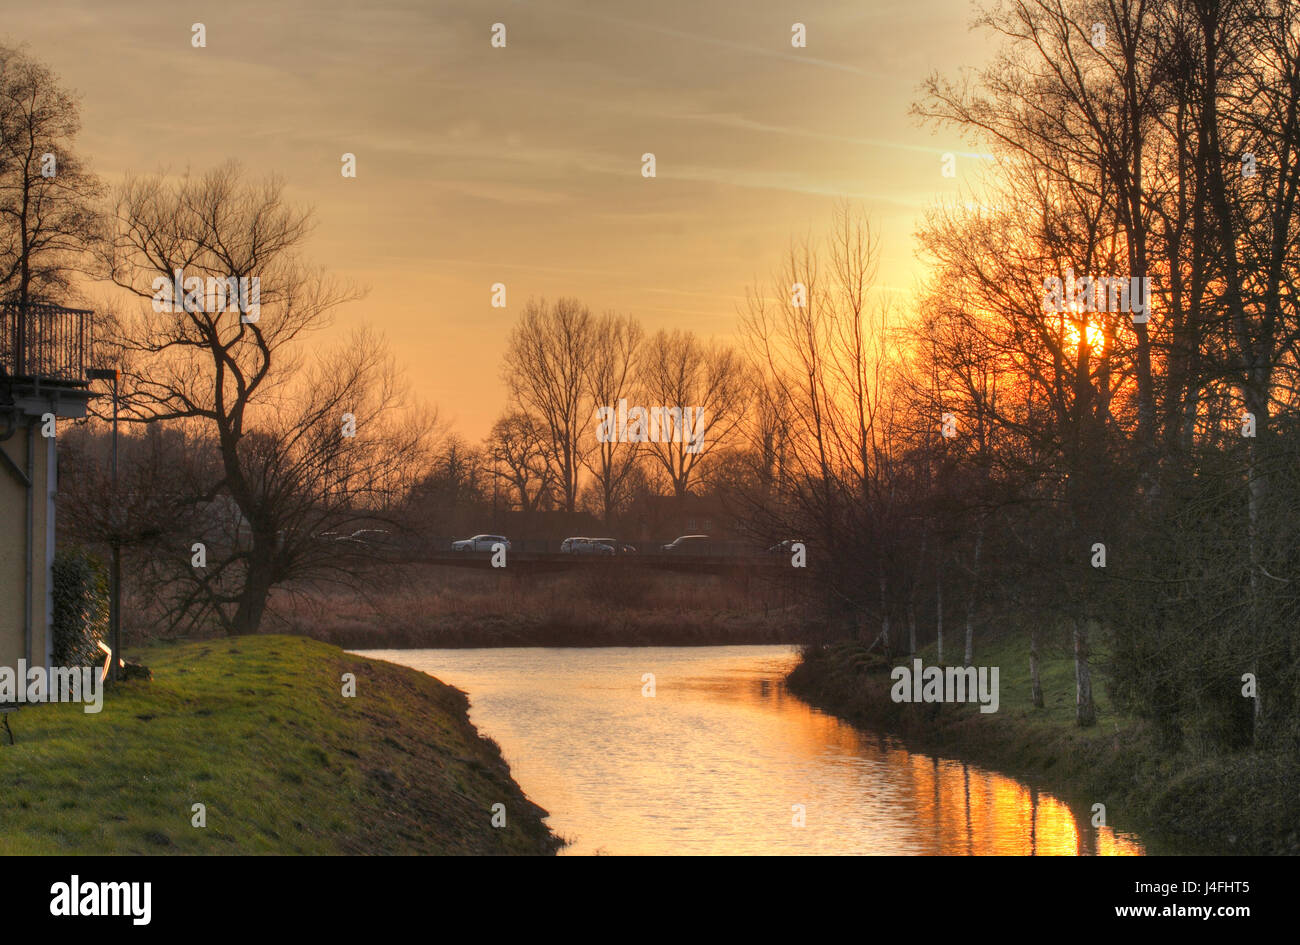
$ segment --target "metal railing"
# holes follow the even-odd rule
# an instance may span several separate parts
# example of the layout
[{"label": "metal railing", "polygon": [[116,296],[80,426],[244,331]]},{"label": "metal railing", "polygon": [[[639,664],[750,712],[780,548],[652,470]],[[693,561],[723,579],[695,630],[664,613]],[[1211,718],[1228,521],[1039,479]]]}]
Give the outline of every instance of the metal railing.
[{"label": "metal railing", "polygon": [[28,302],[25,306],[17,303],[0,303],[0,363],[11,378],[46,380],[84,384],[86,360],[89,353],[90,311],[68,308],[47,303]]}]

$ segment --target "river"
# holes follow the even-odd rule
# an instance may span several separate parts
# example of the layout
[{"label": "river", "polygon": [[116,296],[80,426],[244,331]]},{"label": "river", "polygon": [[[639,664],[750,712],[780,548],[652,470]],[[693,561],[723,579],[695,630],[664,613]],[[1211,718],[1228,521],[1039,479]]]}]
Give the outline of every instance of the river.
[{"label": "river", "polygon": [[523,648],[364,651],[360,654],[420,669],[469,694],[474,726],[498,743],[515,779],[530,798],[550,812],[549,825],[570,843],[569,854],[1143,854],[1145,845],[1136,836],[1090,825],[1090,813],[1005,776],[961,762],[908,751],[890,739],[868,735],[788,694],[782,680],[798,659],[796,650],[786,646]]}]

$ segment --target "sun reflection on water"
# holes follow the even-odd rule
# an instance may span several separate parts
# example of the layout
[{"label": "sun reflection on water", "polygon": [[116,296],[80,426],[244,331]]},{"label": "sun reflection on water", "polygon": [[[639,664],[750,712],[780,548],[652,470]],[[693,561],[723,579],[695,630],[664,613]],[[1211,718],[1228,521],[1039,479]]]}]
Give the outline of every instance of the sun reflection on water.
[{"label": "sun reflection on water", "polygon": [[[1138,839],[1091,825],[1089,813],[1014,779],[961,762],[910,752],[886,737],[864,733],[790,695],[782,681],[798,656],[788,647],[701,647],[375,651],[365,654],[421,669],[469,693],[474,725],[500,745],[514,777],[531,799],[549,811],[552,830],[575,841],[569,853],[1068,855],[1140,855],[1145,851]],[[642,676],[655,674],[655,697],[642,696]],[[802,805],[804,826],[794,825]]]}]

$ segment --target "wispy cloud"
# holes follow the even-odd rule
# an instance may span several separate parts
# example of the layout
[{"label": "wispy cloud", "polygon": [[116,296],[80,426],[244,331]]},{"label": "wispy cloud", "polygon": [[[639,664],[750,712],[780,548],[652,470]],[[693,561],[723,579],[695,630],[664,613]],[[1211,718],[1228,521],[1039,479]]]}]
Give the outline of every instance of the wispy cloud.
[{"label": "wispy cloud", "polygon": [[585,11],[580,15],[628,28],[725,49],[750,55],[776,59],[857,75],[877,81],[895,83],[901,78],[893,73],[865,69],[849,64],[826,60],[814,56],[757,46],[696,32],[690,32],[604,14],[595,14]]}]

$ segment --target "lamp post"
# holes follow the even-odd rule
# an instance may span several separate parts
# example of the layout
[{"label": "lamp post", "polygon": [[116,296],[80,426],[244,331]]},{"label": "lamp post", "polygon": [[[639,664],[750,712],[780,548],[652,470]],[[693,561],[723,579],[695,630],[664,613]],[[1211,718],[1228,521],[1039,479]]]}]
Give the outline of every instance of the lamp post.
[{"label": "lamp post", "polygon": [[117,369],[105,369],[91,368],[86,371],[89,380],[112,380],[113,416],[112,441],[112,509],[110,517],[111,529],[110,539],[111,555],[110,584],[110,626],[109,631],[111,650],[109,680],[116,681],[120,676],[119,668],[121,659],[120,630],[120,543],[118,533],[118,405],[119,401],[118,392],[119,373]]}]

